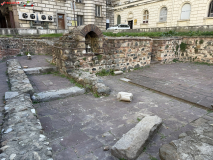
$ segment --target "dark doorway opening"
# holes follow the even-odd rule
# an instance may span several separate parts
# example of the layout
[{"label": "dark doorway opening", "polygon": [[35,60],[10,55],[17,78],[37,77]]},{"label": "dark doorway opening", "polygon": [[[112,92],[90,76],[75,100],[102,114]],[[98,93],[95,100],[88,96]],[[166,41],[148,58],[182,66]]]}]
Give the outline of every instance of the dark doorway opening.
[{"label": "dark doorway opening", "polygon": [[99,48],[99,38],[97,34],[95,32],[91,31],[85,36],[86,51],[88,54],[88,50],[89,46],[91,48],[91,52],[95,53],[97,54],[99,50],[100,46]]},{"label": "dark doorway opening", "polygon": [[106,29],[110,28],[109,27],[109,23],[106,23]]},{"label": "dark doorway opening", "polygon": [[133,20],[129,21],[128,22],[129,27],[130,25],[130,29],[133,29]]},{"label": "dark doorway opening", "polygon": [[65,29],[65,20],[64,22],[65,19],[64,14],[58,14],[58,29]]}]

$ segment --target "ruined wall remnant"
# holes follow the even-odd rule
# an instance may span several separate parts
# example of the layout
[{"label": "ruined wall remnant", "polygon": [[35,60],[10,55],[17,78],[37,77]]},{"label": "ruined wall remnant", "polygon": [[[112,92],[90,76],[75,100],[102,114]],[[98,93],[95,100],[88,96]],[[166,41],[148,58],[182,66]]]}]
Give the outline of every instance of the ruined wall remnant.
[{"label": "ruined wall remnant", "polygon": [[158,61],[161,63],[169,63],[176,59],[182,61],[193,61],[209,63],[213,63],[213,48],[212,37],[197,37],[161,38],[155,39],[143,37],[104,37],[100,29],[94,25],[84,25],[75,28],[63,36],[59,39],[43,39],[39,37],[30,37],[0,38],[0,59],[12,55],[25,54],[29,52],[31,54],[48,54],[53,56],[52,64],[55,63],[60,72],[67,74],[75,69],[80,69],[91,72],[98,72],[104,69],[107,70],[120,70],[124,71],[149,65],[151,61]]},{"label": "ruined wall remnant", "polygon": [[179,38],[167,38],[165,39],[153,39],[152,56],[152,61],[160,61],[162,63],[168,63],[172,61],[173,59],[178,58],[180,49],[181,39]]}]

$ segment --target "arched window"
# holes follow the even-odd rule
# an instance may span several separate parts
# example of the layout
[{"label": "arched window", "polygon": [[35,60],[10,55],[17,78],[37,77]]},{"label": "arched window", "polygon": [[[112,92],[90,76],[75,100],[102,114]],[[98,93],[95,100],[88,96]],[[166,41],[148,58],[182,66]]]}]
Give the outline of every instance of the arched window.
[{"label": "arched window", "polygon": [[117,24],[121,24],[121,16],[119,14],[117,17]]},{"label": "arched window", "polygon": [[210,4],[209,9],[208,17],[213,17],[213,0]]},{"label": "arched window", "polygon": [[149,11],[147,10],[145,10],[143,14],[143,23],[148,23],[149,19]]},{"label": "arched window", "polygon": [[160,20],[158,21],[162,22],[166,22],[167,20],[167,8],[165,7],[163,7],[160,12]]},{"label": "arched window", "polygon": [[183,5],[181,13],[181,17],[182,21],[184,19],[190,19],[191,5],[189,4],[184,4],[184,7]]}]

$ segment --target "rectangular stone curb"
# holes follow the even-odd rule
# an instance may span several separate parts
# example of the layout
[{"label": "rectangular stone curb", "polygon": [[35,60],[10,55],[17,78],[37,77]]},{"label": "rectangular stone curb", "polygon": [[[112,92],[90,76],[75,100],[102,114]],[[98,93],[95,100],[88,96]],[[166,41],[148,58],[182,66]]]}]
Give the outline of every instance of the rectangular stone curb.
[{"label": "rectangular stone curb", "polygon": [[57,71],[57,68],[55,67],[34,67],[36,68],[31,68],[23,69],[26,74],[29,75],[35,75],[39,74],[46,73],[54,71]]},{"label": "rectangular stone curb", "polygon": [[33,102],[39,102],[53,100],[60,98],[64,98],[70,96],[75,96],[80,95],[85,93],[85,89],[82,89],[78,87],[71,87],[71,88],[56,90],[47,91],[38,93],[35,93],[32,97]]},{"label": "rectangular stone curb", "polygon": [[116,157],[122,159],[122,158],[130,160],[135,160],[142,152],[144,148],[152,137],[156,132],[158,130],[162,123],[162,119],[157,116],[145,116],[137,125],[128,132],[125,134],[123,136],[112,148],[111,150],[111,154]]}]

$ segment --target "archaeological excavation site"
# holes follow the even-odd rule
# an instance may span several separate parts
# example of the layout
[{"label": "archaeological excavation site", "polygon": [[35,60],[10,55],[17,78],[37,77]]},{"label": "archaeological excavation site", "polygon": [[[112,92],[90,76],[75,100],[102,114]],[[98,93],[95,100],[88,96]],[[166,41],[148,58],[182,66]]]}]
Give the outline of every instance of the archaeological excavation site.
[{"label": "archaeological excavation site", "polygon": [[48,37],[37,35],[30,35],[14,34],[0,37],[0,124],[1,128],[0,147],[0,160],[213,160],[213,154],[213,54],[213,36],[176,36],[164,37],[120,36],[107,36],[100,28],[93,24],[77,26],[58,37]]}]

